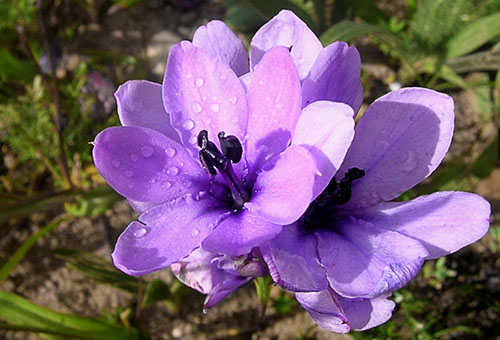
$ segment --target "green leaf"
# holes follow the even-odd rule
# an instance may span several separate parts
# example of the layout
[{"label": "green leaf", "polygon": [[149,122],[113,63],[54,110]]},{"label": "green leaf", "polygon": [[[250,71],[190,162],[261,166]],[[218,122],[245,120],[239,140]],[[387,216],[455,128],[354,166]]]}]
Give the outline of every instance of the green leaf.
[{"label": "green leaf", "polygon": [[98,282],[111,285],[117,288],[133,293],[137,293],[137,278],[125,274],[117,269],[108,261],[91,253],[67,249],[58,249],[53,251],[56,256],[66,261],[70,267],[80,272],[90,278]]},{"label": "green leaf", "polygon": [[21,80],[26,82],[30,82],[33,78],[35,74],[35,71],[31,64],[20,60],[9,52],[4,46],[0,46],[0,82],[7,82]]},{"label": "green leaf", "polygon": [[500,13],[496,13],[491,15],[481,18],[467,25],[449,40],[447,46],[447,57],[452,58],[464,55],[478,48],[500,34]]},{"label": "green leaf", "polygon": [[4,281],[12,270],[24,257],[29,250],[33,247],[37,240],[41,238],[52,231],[60,225],[64,221],[69,217],[65,216],[54,221],[46,226],[42,228],[34,234],[29,237],[16,251],[3,266],[0,270],[0,283]]},{"label": "green leaf", "polygon": [[470,5],[469,0],[421,0],[418,4],[414,15],[410,22],[410,30],[422,48],[435,50],[441,48],[444,42],[453,35],[463,22],[463,17],[467,12]]},{"label": "green leaf", "polygon": [[124,328],[115,326],[90,318],[61,313],[56,312],[36,305],[18,295],[6,292],[0,291],[0,318],[7,323],[0,323],[0,329],[24,330],[39,333],[46,333],[63,336],[68,338],[100,340],[117,340],[138,339],[137,332],[131,334]]},{"label": "green leaf", "polygon": [[382,27],[373,24],[365,23],[357,23],[350,21],[346,20],[338,23],[332,26],[328,29],[321,35],[320,39],[325,46],[335,41],[349,41],[355,38],[363,35],[374,34],[389,34],[391,33]]},{"label": "green leaf", "polygon": [[[265,23],[265,19],[260,12],[259,12],[253,7],[245,3],[237,3],[233,5],[226,4],[227,8],[225,18],[225,22],[234,29],[241,32],[253,32],[259,27]],[[230,3],[227,0],[226,3]]]},{"label": "green leaf", "polygon": [[154,279],[147,284],[144,295],[143,303],[143,307],[145,307],[161,301],[167,300],[173,298],[169,286],[165,282],[160,279]]},{"label": "green leaf", "polygon": [[452,59],[446,61],[446,65],[458,73],[462,73],[480,71],[495,71],[500,69],[500,51],[491,51],[479,52],[461,57],[456,58]]},{"label": "green leaf", "polygon": [[471,167],[471,173],[480,178],[484,178],[488,177],[491,172],[495,167],[496,163],[498,159],[499,151],[499,139],[498,134],[495,139],[490,143],[478,157],[474,162]]}]

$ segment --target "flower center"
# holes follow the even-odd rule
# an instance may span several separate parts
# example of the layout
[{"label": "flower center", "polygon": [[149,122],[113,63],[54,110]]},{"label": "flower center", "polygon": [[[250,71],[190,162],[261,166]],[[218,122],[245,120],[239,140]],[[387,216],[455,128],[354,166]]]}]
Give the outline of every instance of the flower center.
[{"label": "flower center", "polygon": [[231,135],[227,136],[222,131],[218,133],[218,136],[221,152],[213,142],[208,139],[208,133],[205,129],[198,134],[199,157],[205,171],[210,175],[215,175],[219,172],[230,190],[234,205],[236,209],[241,209],[244,203],[249,200],[249,196],[243,184],[234,171],[232,164],[236,164],[241,160],[243,148],[237,137]]},{"label": "flower center", "polygon": [[307,232],[311,232],[324,227],[334,218],[334,205],[341,205],[346,203],[350,200],[352,191],[351,188],[354,181],[362,178],[365,174],[364,170],[356,168],[352,168],[347,171],[342,179],[338,183],[334,177],[323,192],[312,202],[303,216],[303,229]]}]

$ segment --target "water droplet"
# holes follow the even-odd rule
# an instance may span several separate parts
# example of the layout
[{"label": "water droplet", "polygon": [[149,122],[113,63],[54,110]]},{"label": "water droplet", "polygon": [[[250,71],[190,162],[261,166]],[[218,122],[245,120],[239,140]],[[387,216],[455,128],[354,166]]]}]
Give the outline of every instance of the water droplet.
[{"label": "water droplet", "polygon": [[128,184],[127,187],[129,189],[133,189],[134,186],[132,184]]},{"label": "water droplet", "polygon": [[187,188],[189,188],[192,184],[192,182],[188,179],[187,179],[183,182],[183,186]]},{"label": "water droplet", "polygon": [[193,121],[189,119],[185,121],[184,121],[182,125],[183,129],[188,131],[193,129],[195,125]]},{"label": "water droplet", "polygon": [[130,170],[126,170],[124,173],[125,176],[129,178],[130,178],[132,177],[134,173],[133,171],[129,169]]},{"label": "water droplet", "polygon": [[191,234],[191,236],[195,237],[199,235],[200,233],[201,232],[197,229],[194,229]]},{"label": "water droplet", "polygon": [[195,101],[192,105],[192,110],[193,108],[194,113],[200,113],[202,110],[202,108],[200,104],[196,102]]},{"label": "water droplet", "polygon": [[113,159],[112,162],[113,167],[115,168],[119,168],[121,163],[120,162],[118,159]]},{"label": "water droplet", "polygon": [[220,109],[220,105],[216,103],[211,105],[211,110],[214,112],[218,112]]},{"label": "water droplet", "polygon": [[206,96],[202,96],[202,100],[205,101],[207,100],[207,97]]},{"label": "water droplet", "polygon": [[168,189],[168,188],[172,187],[172,183],[168,181],[166,182],[161,186],[163,187]]},{"label": "water droplet", "polygon": [[408,154],[406,159],[401,165],[403,171],[408,172],[412,171],[417,167],[418,163],[418,159],[414,152],[413,152],[410,150],[408,150]]},{"label": "water droplet", "polygon": [[199,87],[203,86],[204,84],[204,79],[200,78],[197,78],[195,82],[196,86]]},{"label": "water droplet", "polygon": [[195,136],[191,136],[188,141],[189,143],[193,145],[197,143],[197,137]]},{"label": "water droplet", "polygon": [[132,162],[136,162],[138,159],[137,155],[133,153],[130,155],[130,158]]},{"label": "water droplet", "polygon": [[176,166],[170,166],[167,170],[167,174],[170,176],[176,176],[178,174],[179,170]]},{"label": "water droplet", "polygon": [[149,145],[147,145],[142,147],[141,148],[141,152],[144,157],[147,158],[151,157],[154,151],[153,147]]},{"label": "water droplet", "polygon": [[229,102],[234,105],[235,104],[237,103],[237,97],[233,95],[233,97],[232,95],[229,99]]},{"label": "water droplet", "polygon": [[227,77],[225,73],[224,73],[220,75],[220,79],[224,81],[225,79],[226,81]]},{"label": "water droplet", "polygon": [[174,148],[170,147],[169,147],[165,150],[165,154],[166,153],[168,157],[173,158],[176,154],[176,150]]},{"label": "water droplet", "polygon": [[136,238],[140,238],[144,237],[147,233],[147,229],[143,227],[139,227],[133,232],[133,236]]}]

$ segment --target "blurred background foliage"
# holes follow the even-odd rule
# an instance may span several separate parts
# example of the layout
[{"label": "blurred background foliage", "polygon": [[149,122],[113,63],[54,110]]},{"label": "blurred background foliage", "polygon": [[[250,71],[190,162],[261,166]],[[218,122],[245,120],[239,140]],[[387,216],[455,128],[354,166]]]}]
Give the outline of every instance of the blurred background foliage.
[{"label": "blurred background foliage", "polygon": [[[0,283],[5,281],[39,239],[55,231],[63,221],[103,215],[120,197],[104,183],[92,163],[90,142],[104,127],[118,124],[113,93],[118,85],[130,78],[144,78],[150,65],[145,55],[89,49],[67,52],[81,34],[79,27],[145,4],[148,0],[45,0],[1,0],[0,5],[0,156],[0,209],[1,235],[5,235],[43,213],[41,219],[45,224],[26,238],[16,251],[0,259]],[[474,124],[479,126],[477,141],[452,153],[430,179],[401,196],[403,200],[440,190],[459,190],[474,191],[481,180],[489,180],[499,165],[498,121],[500,116],[500,0],[399,0],[399,10],[391,11],[391,1],[349,0],[225,0],[225,21],[248,42],[259,27],[283,8],[291,9],[309,25],[325,45],[337,40],[353,43],[361,50],[361,57],[380,61],[390,71],[376,77],[368,64],[363,64],[362,78],[365,86],[365,102],[369,103],[381,93],[403,86],[423,86],[457,95],[468,93],[475,107]],[[101,311],[101,317],[96,319],[56,312],[36,305],[15,291],[0,290],[0,329],[31,332],[48,339],[135,339],[148,337],[148,330],[141,328],[139,316],[142,308],[159,302],[167,304],[174,313],[187,295],[185,287],[176,281],[168,284],[160,279],[139,279],[127,276],[114,268],[106,258],[72,249],[47,249],[53,256],[66,262],[68,267],[95,281],[135,295],[128,306],[111,312]],[[354,339],[438,339],[458,334],[458,338],[488,338],[488,332],[467,322],[449,324],[455,313],[461,313],[468,308],[467,300],[473,297],[481,308],[500,316],[500,300],[485,290],[481,283],[456,280],[457,273],[464,270],[463,265],[440,259],[426,263],[420,276],[428,292],[452,291],[456,298],[443,310],[434,298],[424,299],[413,294],[414,289],[423,289],[418,282],[395,293],[394,298],[399,306],[395,317],[386,324],[367,332],[352,334]],[[292,295],[286,293],[270,296],[272,286],[268,278],[254,281],[263,312],[268,305],[276,316],[286,316],[298,306]],[[491,227],[482,259],[495,262],[500,252],[500,226],[496,224]],[[186,11],[197,11],[204,1],[164,1],[163,5]],[[307,332],[297,334],[297,339],[313,339],[315,330],[312,326]],[[132,68],[132,76],[119,71]],[[500,331],[498,322],[491,327]]]}]

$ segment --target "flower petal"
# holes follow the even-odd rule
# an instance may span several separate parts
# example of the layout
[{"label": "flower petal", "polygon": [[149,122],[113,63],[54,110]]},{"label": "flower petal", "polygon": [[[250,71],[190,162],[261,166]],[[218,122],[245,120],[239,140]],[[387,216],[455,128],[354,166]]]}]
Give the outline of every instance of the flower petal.
[{"label": "flower petal", "polygon": [[487,233],[489,226],[489,219],[491,211],[490,204],[483,198],[475,194],[460,192],[439,192],[431,195],[424,196],[405,202],[383,202],[370,208],[362,213],[365,218],[369,218],[372,222],[388,230],[394,231],[417,240],[430,252],[427,258],[431,259],[440,257],[454,252],[478,240]]},{"label": "flower petal", "polygon": [[355,47],[349,47],[347,43],[341,42],[334,42],[323,49],[317,58],[311,70],[307,76],[303,81],[302,88],[302,107],[319,100],[325,100],[344,103],[352,107],[355,113],[358,111],[362,101],[361,60],[359,54]]},{"label": "flower petal", "polygon": [[194,157],[198,158],[197,136],[201,130],[207,130],[211,139],[215,140],[218,133],[223,131],[228,135],[234,135],[242,141],[245,134],[247,121],[247,104],[244,91],[240,81],[228,66],[202,49],[195,47],[186,40],[172,47],[170,51],[163,83],[163,98],[166,111],[171,113],[172,126],[178,131],[182,141],[186,148],[191,151]]},{"label": "flower petal", "polygon": [[309,29],[305,23],[292,12],[288,10],[282,10],[274,17],[257,31],[251,42],[250,55],[250,61],[252,69],[260,62],[266,52],[276,46],[284,46],[292,49],[291,54],[299,71],[300,79],[304,79],[308,74],[316,59],[322,49],[322,45],[314,33]]},{"label": "flower petal", "polygon": [[175,142],[157,131],[140,127],[112,127],[104,130],[96,136],[94,143],[93,156],[96,167],[111,187],[124,196],[135,201],[159,203],[176,198],[188,193],[196,193],[209,189],[209,178],[198,163],[194,161],[181,144]]},{"label": "flower petal", "polygon": [[346,154],[354,135],[354,127],[353,112],[352,108],[345,104],[322,101],[318,101],[304,108],[297,124],[292,141],[292,145],[299,145],[308,150],[315,160],[318,169],[320,174],[315,176],[313,201],[324,190],[331,180],[340,166]]},{"label": "flower petal", "polygon": [[204,305],[205,310],[211,308],[224,298],[243,285],[250,281],[253,277],[243,277],[238,275],[234,275],[222,269],[219,269],[217,265],[212,262],[221,255],[205,251],[201,248],[197,248],[186,257],[171,266],[173,272],[179,280],[188,286],[202,293],[207,295]]},{"label": "flower petal", "polygon": [[259,246],[272,238],[282,230],[282,226],[264,221],[254,214],[247,210],[244,210],[227,216],[202,243],[202,247],[206,250],[213,252],[226,254],[236,256],[249,253],[255,247]]},{"label": "flower petal", "polygon": [[159,84],[144,80],[131,80],[121,85],[115,93],[115,97],[117,101],[117,108],[120,121],[123,126],[129,126],[144,127],[156,130],[173,140],[180,143],[180,139],[177,133],[170,123],[170,115],[165,110],[163,106],[161,83]]},{"label": "flower petal", "polygon": [[297,220],[306,210],[312,198],[314,180],[317,170],[314,160],[307,150],[299,146],[292,145],[278,157],[267,162],[263,172],[259,173],[253,189],[252,196],[250,202],[245,203],[245,207],[267,221],[278,224],[285,225],[290,224]]},{"label": "flower petal", "polygon": [[318,251],[321,263],[325,267],[330,285],[335,291],[345,297],[373,298],[383,293],[398,289],[410,281],[418,272],[428,253],[424,247],[417,240],[386,229],[370,220],[357,219],[351,216],[335,223],[326,230],[316,232],[318,237]]},{"label": "flower petal", "polygon": [[339,181],[348,169],[354,167],[363,169],[366,175],[352,184],[352,197],[345,207],[367,206],[380,201],[390,201],[420,182],[431,174],[442,160],[450,144],[454,125],[453,100],[447,95],[432,90],[421,88],[404,88],[390,93],[376,100],[367,110],[356,127],[354,139],[342,165],[336,176]]},{"label": "flower petal", "polygon": [[217,20],[213,20],[206,25],[200,26],[194,34],[192,42],[194,46],[201,48],[213,55],[230,67],[238,77],[248,72],[249,70],[249,63],[246,50],[242,42],[237,36],[224,22]]},{"label": "flower petal", "polygon": [[342,333],[346,333],[350,330],[365,330],[379,325],[387,321],[391,316],[395,306],[394,302],[388,299],[391,294],[384,294],[372,299],[351,299],[345,298],[331,291],[324,290],[319,292],[296,293],[296,297],[299,302],[308,312],[316,323],[323,328],[335,332]]},{"label": "flower petal", "polygon": [[317,241],[315,235],[311,233],[305,233],[300,230],[298,222],[288,226],[285,226],[283,230],[267,244],[260,247],[263,257],[269,268],[270,273],[274,281],[284,289],[294,291],[318,291],[326,289],[328,285],[325,271],[322,267],[317,256]]},{"label": "flower petal", "polygon": [[112,254],[114,264],[117,268],[130,275],[137,276],[145,275],[162,269],[188,255],[193,249],[197,248],[218,222],[225,210],[217,201],[207,194],[197,196],[187,195],[174,201],[162,204],[147,211],[139,216],[139,222],[133,221],[120,236]]},{"label": "flower petal", "polygon": [[295,66],[288,50],[283,47],[274,47],[266,53],[259,65],[252,74],[247,94],[249,113],[247,131],[246,152],[245,156],[250,167],[251,174],[258,170],[264,162],[264,158],[279,154],[287,147],[290,141],[301,111],[300,84]]}]

